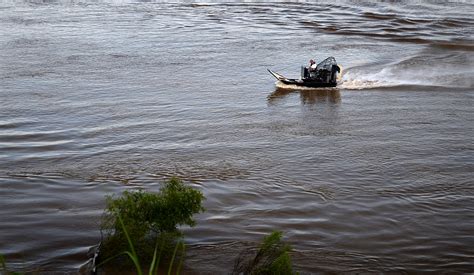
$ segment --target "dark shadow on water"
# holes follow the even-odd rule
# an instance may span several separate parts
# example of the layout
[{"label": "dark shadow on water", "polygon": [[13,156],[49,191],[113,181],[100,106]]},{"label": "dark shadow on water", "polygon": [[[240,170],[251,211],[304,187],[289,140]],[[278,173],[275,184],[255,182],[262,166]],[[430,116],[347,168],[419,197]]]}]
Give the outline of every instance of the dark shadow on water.
[{"label": "dark shadow on water", "polygon": [[269,105],[277,104],[282,101],[290,95],[295,94],[300,94],[301,105],[312,105],[324,103],[337,104],[341,102],[341,95],[339,89],[335,88],[323,88],[303,90],[288,89],[277,87],[267,98]]}]

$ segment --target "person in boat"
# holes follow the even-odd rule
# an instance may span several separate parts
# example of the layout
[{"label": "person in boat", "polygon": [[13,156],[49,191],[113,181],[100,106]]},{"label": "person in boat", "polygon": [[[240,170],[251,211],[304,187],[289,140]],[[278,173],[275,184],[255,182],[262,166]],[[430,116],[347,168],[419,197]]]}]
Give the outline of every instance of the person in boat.
[{"label": "person in boat", "polygon": [[317,66],[315,61],[312,59],[308,62],[310,62],[309,71],[311,72],[315,71]]},{"label": "person in boat", "polygon": [[315,61],[312,59],[308,62],[310,62],[310,65],[308,67],[309,76],[312,78],[315,77],[317,65]]}]

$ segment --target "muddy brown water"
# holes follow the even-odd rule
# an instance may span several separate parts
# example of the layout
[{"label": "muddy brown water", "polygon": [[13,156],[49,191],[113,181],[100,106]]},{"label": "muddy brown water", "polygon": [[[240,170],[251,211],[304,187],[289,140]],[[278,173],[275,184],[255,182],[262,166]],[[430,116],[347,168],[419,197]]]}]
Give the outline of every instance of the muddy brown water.
[{"label": "muddy brown water", "polygon": [[[467,3],[293,3],[168,4],[159,2],[98,1],[94,3],[62,1],[7,1],[0,3],[0,250],[13,270],[76,273],[88,262],[87,251],[100,240],[99,225],[106,195],[139,188],[156,192],[166,178],[176,175],[206,194],[206,212],[197,216],[197,227],[184,229],[188,246],[187,273],[228,274],[239,249],[255,243],[272,230],[281,230],[294,248],[293,258],[296,268],[304,273],[338,272],[412,273],[429,272],[468,273],[474,271],[474,218],[473,153],[474,5]],[[333,55],[345,70],[337,89],[295,90],[277,87],[267,67],[289,77],[299,76],[299,67],[311,58],[318,61]]]}]

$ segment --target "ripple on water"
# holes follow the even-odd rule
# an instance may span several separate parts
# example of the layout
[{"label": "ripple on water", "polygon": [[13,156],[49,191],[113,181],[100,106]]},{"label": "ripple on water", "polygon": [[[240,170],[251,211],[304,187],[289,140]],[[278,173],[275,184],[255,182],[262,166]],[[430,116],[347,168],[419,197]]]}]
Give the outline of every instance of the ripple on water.
[{"label": "ripple on water", "polygon": [[[295,249],[293,256],[296,269],[306,273],[405,273],[441,272],[468,273],[472,271],[473,190],[472,185],[472,63],[473,5],[465,3],[424,3],[415,5],[391,3],[232,3],[190,4],[132,1],[83,3],[41,2],[0,3],[0,109],[0,251],[18,271],[75,272],[87,259],[87,250],[100,240],[99,223],[106,195],[139,188],[156,191],[167,178],[177,175],[206,194],[206,212],[197,216],[197,227],[184,229],[189,249],[186,271],[212,274],[228,272],[237,253],[253,245],[272,230],[281,230]],[[346,70],[338,89],[309,90],[292,87],[275,88],[274,79],[265,71],[268,67],[292,78],[311,57],[318,60],[333,55]]]}]

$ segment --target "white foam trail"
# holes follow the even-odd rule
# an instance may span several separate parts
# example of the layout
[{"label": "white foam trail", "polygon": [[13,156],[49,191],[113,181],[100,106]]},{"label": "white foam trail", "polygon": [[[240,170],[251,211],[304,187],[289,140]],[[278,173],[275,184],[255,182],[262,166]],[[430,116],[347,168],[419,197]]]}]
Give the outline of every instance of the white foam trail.
[{"label": "white foam trail", "polygon": [[353,89],[357,90],[364,89],[369,89],[385,87],[391,87],[403,85],[420,84],[415,81],[408,81],[401,79],[389,69],[385,68],[380,71],[375,73],[371,72],[357,71],[350,72],[352,71],[347,72],[343,75],[342,80],[338,86],[339,88],[346,89]]},{"label": "white foam trail", "polygon": [[[419,86],[433,86],[455,88],[473,88],[473,83],[472,79],[473,71],[472,66],[464,64],[463,62],[456,59],[450,63],[440,64],[434,63],[432,58],[424,58],[416,57],[403,60],[394,64],[388,64],[382,68],[371,65],[363,67],[351,68],[344,73],[338,87],[344,89],[367,89],[391,87],[412,85]],[[446,56],[445,60],[451,60]]]}]

